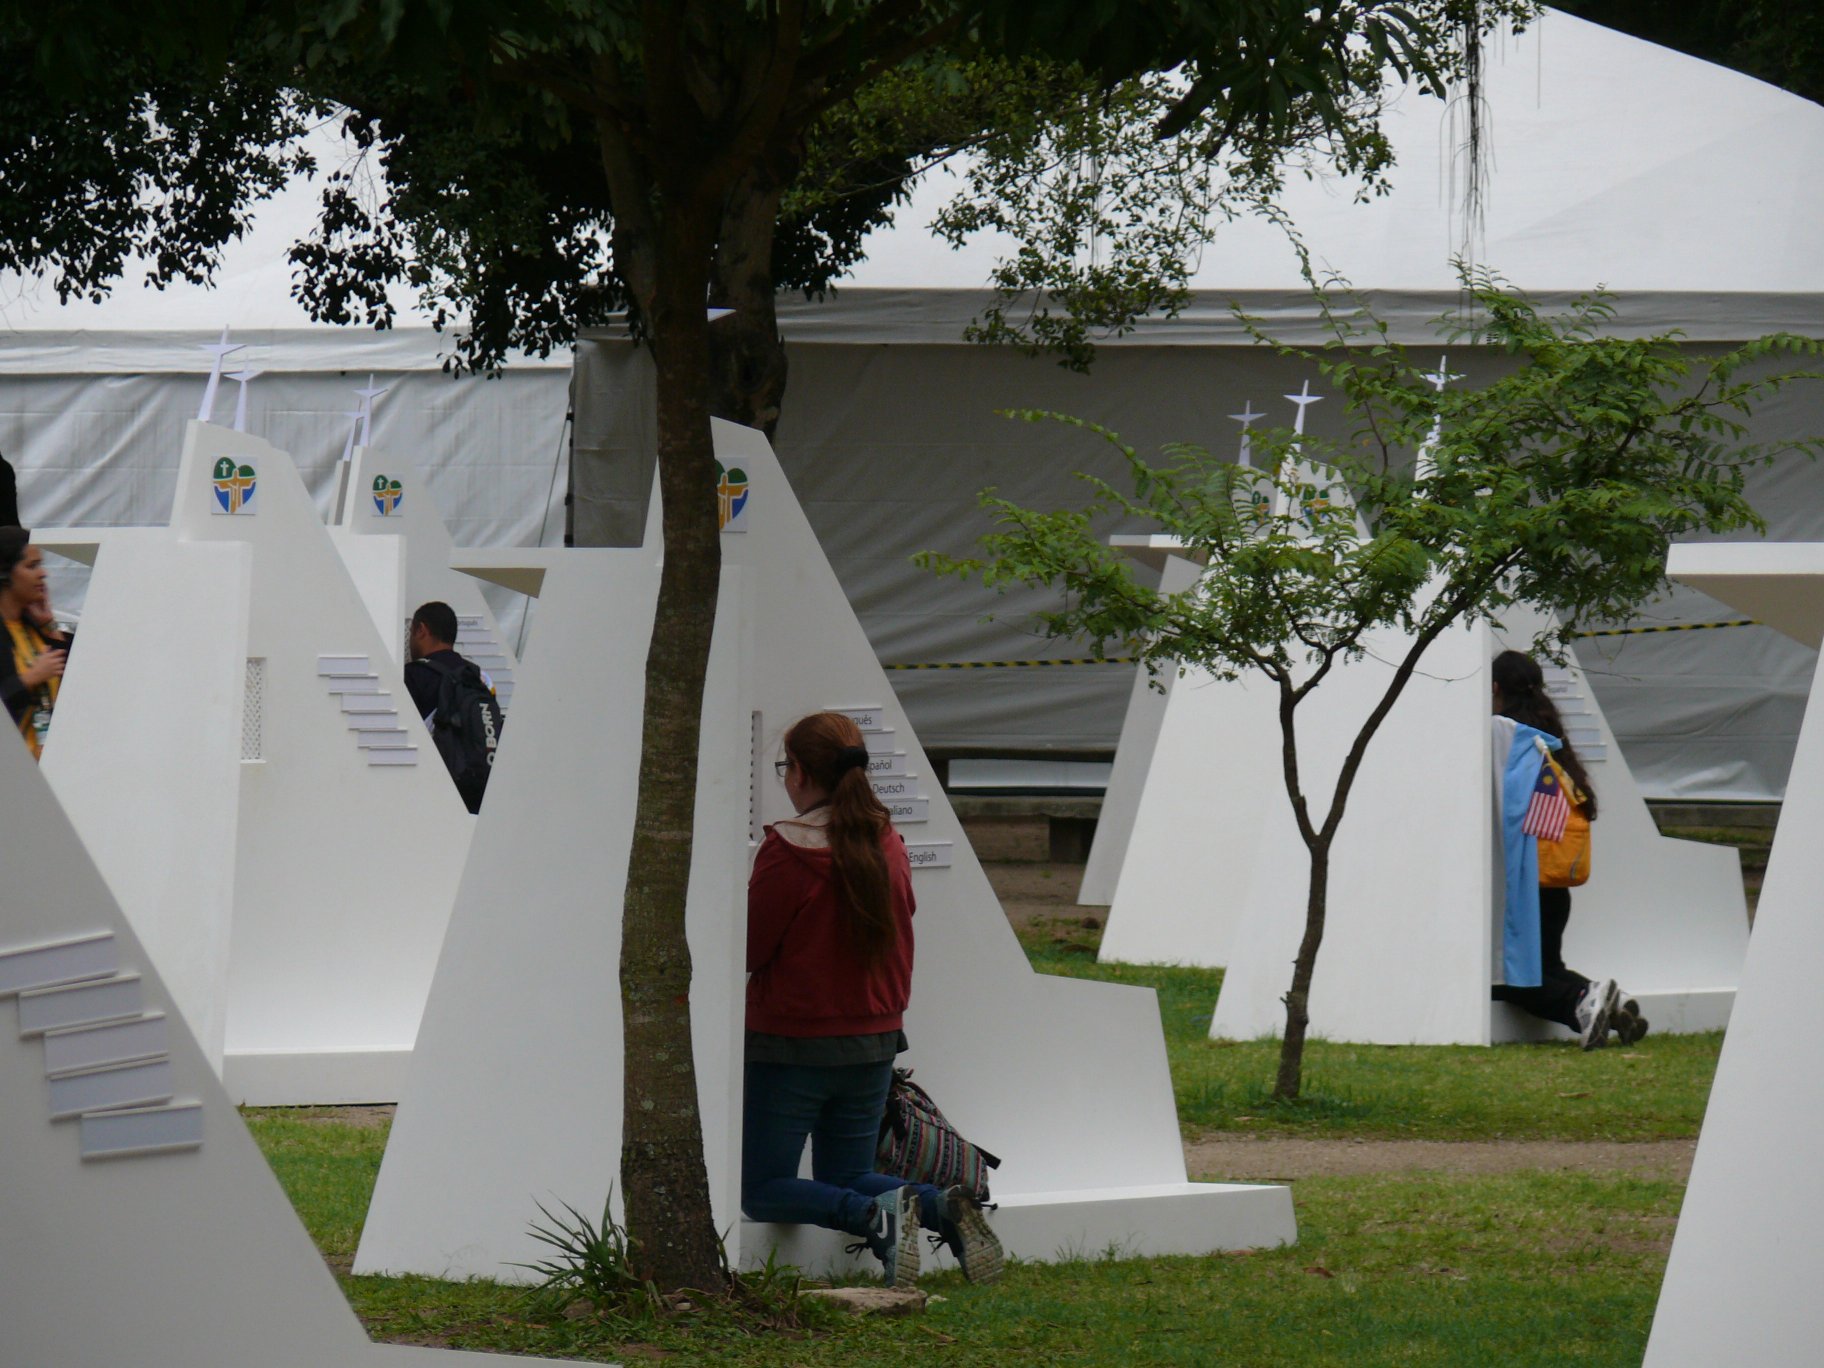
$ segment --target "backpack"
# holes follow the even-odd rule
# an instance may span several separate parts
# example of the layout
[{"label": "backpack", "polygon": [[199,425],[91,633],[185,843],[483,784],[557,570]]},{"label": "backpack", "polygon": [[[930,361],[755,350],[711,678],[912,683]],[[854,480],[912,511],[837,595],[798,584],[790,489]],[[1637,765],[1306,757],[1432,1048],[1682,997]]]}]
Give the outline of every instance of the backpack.
[{"label": "backpack", "polygon": [[969,1189],[981,1204],[989,1199],[988,1171],[999,1167],[1000,1159],[964,1138],[946,1118],[922,1087],[912,1082],[910,1069],[894,1068],[879,1135],[875,1165],[878,1172],[944,1188],[959,1184]]},{"label": "backpack", "polygon": [[504,728],[504,717],[478,666],[466,659],[455,665],[426,659],[441,675],[436,708],[432,718],[432,737],[471,812],[478,811]]},{"label": "backpack", "polygon": [[1581,886],[1589,878],[1591,866],[1591,827],[1582,809],[1586,798],[1555,759],[1548,756],[1545,761],[1554,770],[1570,804],[1564,831],[1556,841],[1539,839],[1537,847],[1540,886],[1547,888],[1569,888]]}]

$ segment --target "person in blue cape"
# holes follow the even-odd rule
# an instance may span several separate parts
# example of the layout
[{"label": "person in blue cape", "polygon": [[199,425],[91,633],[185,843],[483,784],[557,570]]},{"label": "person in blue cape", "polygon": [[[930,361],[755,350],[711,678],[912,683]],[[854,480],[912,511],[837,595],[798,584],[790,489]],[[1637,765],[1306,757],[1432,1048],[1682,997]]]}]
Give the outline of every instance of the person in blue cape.
[{"label": "person in blue cape", "polygon": [[1647,1034],[1648,1024],[1635,1001],[1610,978],[1591,979],[1564,964],[1563,940],[1571,909],[1570,888],[1539,885],[1538,839],[1522,830],[1547,750],[1580,792],[1582,816],[1594,820],[1597,802],[1588,773],[1567,737],[1563,720],[1548,693],[1540,665],[1524,653],[1509,650],[1493,660],[1493,747],[1501,809],[1505,881],[1501,981],[1492,988],[1493,999],[1516,1004],[1535,1016],[1564,1025],[1577,1033],[1585,1051],[1606,1045],[1611,1029],[1629,1046]]}]

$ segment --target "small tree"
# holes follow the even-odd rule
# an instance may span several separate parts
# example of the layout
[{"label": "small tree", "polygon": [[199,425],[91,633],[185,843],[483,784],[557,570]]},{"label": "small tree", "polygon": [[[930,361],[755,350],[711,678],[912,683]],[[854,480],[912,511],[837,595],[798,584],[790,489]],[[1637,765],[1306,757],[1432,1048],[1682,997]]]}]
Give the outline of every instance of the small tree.
[{"label": "small tree", "polygon": [[[1336,344],[1320,353],[1278,349],[1313,365],[1340,393],[1355,424],[1342,445],[1278,430],[1255,437],[1256,469],[1220,461],[1198,446],[1172,445],[1155,467],[1093,423],[1030,412],[1097,432],[1121,448],[1134,478],[1131,497],[1096,477],[1089,511],[1038,512],[983,494],[1000,530],[984,539],[987,558],[960,560],[926,552],[922,565],[986,583],[1060,586],[1065,606],[1039,616],[1047,635],[1086,638],[1099,656],[1114,642],[1156,671],[1196,667],[1222,679],[1261,674],[1277,692],[1284,788],[1310,859],[1305,929],[1295,962],[1274,1096],[1298,1098],[1312,976],[1325,929],[1330,855],[1363,755],[1432,643],[1452,625],[1523,605],[1555,616],[1534,647],[1557,657],[1580,624],[1625,615],[1665,585],[1665,551],[1675,536],[1764,526],[1744,496],[1745,471],[1793,449],[1815,454],[1817,442],[1751,442],[1744,423],[1757,399],[1799,375],[1754,364],[1783,355],[1815,355],[1817,343],[1778,334],[1699,364],[1668,334],[1635,341],[1600,335],[1614,308],[1608,295],[1586,295],[1556,319],[1480,274],[1464,280],[1477,322],[1445,320],[1447,335],[1508,354],[1519,367],[1479,387],[1439,389],[1364,311],[1341,312],[1319,293]],[[1366,633],[1396,627],[1409,642],[1384,691],[1359,723],[1331,794],[1311,793],[1301,771],[1299,712],[1337,666],[1361,656]],[[1174,595],[1147,588],[1096,534],[1093,514],[1119,512],[1148,518],[1209,566],[1198,585]]]}]

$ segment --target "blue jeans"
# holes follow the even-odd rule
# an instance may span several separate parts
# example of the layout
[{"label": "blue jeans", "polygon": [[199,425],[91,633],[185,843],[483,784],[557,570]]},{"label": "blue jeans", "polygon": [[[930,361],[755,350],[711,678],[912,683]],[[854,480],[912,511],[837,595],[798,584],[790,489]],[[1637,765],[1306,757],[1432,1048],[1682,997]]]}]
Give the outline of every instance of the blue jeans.
[{"label": "blue jeans", "polygon": [[[874,1172],[874,1158],[892,1070],[891,1060],[876,1064],[817,1066],[748,1062],[745,1067],[742,1209],[752,1221],[813,1224],[860,1236],[867,1233],[875,1197],[911,1184],[919,1190],[922,1224],[935,1230],[937,1188]],[[812,1179],[797,1177],[807,1135],[812,1142]]]}]

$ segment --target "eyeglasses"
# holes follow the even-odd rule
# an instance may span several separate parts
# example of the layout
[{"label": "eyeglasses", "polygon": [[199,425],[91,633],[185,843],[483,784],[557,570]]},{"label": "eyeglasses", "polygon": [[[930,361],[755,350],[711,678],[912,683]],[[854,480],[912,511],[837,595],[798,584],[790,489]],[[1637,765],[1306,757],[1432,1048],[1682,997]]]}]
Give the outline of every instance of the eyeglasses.
[{"label": "eyeglasses", "polygon": [[790,758],[783,758],[773,762],[773,767],[777,776],[782,779],[791,763]]}]

